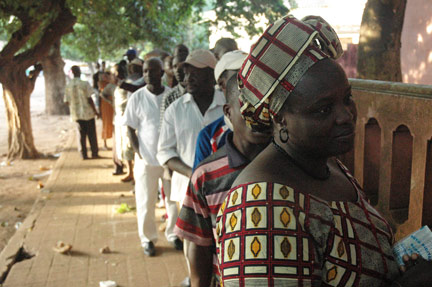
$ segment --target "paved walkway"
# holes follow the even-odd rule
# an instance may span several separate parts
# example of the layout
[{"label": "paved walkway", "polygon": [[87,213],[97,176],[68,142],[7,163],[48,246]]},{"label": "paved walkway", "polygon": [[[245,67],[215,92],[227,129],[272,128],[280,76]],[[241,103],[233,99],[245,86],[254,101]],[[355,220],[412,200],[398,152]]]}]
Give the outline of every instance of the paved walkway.
[{"label": "paved walkway", "polygon": [[[82,161],[76,151],[75,136],[72,135],[68,145],[62,154],[32,211],[0,256],[0,271],[5,270],[5,265],[12,264],[17,250],[24,250],[34,257],[13,264],[2,286],[18,286],[22,287],[33,286],[99,286],[99,281],[112,280],[122,287],[143,286],[178,286],[187,274],[187,268],[182,252],[174,250],[160,231],[156,248],[157,252],[156,257],[149,258],[143,254],[138,239],[135,212],[120,214],[115,211],[123,202],[135,207],[134,195],[130,192],[132,185],[119,182],[120,178],[111,175],[112,170],[111,151],[100,151],[101,159]],[[72,251],[67,256],[54,252],[53,248],[59,240],[72,245]],[[109,246],[111,253],[102,255],[98,249]],[[160,218],[164,210],[158,209],[156,218]]]}]

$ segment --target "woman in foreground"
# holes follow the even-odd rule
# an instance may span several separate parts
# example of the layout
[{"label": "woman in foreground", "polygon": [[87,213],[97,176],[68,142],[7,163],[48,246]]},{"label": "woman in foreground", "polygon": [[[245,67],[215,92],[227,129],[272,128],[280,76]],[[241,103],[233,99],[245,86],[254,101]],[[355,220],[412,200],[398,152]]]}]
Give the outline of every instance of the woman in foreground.
[{"label": "woman in foreground", "polygon": [[342,54],[340,42],[333,29],[320,17],[309,16],[300,21],[291,16],[287,16],[269,27],[254,46],[239,73],[239,86],[242,93],[241,98],[242,114],[251,128],[258,131],[272,129],[274,136],[272,143],[246,167],[236,180],[219,212],[217,226],[219,262],[224,286],[426,286],[432,275],[421,271],[431,267],[430,263],[421,261],[402,276],[392,254],[393,235],[389,224],[369,203],[357,182],[335,156],[348,152],[353,146],[355,133],[356,109],[351,97],[351,88],[342,67],[334,61]]}]

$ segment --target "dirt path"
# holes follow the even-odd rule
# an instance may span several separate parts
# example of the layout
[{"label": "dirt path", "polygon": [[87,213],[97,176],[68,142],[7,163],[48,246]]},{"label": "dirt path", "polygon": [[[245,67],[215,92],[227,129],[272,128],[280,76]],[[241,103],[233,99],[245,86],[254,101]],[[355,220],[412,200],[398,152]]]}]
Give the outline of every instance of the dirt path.
[{"label": "dirt path", "polygon": [[[15,225],[23,221],[30,210],[37,196],[41,191],[37,188],[40,180],[41,184],[48,179],[48,175],[37,178],[33,175],[47,174],[54,165],[56,160],[55,156],[33,160],[22,160],[14,161],[9,163],[6,159],[7,145],[7,125],[3,97],[1,95],[0,99],[0,253],[7,243],[9,239],[15,232]],[[44,82],[43,77],[39,77],[36,83],[35,89],[31,97],[31,109],[33,133],[36,146],[39,152],[48,155],[54,155],[61,152],[67,140],[69,132],[73,132],[74,125],[70,122],[69,116],[48,116],[44,114],[45,105],[44,92]],[[0,85],[0,95],[3,94]]]}]

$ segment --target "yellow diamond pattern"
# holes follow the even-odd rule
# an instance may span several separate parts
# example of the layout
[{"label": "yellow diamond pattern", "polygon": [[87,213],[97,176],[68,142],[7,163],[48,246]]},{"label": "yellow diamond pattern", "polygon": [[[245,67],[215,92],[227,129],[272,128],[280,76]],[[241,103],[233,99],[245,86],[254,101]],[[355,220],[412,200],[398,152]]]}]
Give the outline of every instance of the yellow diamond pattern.
[{"label": "yellow diamond pattern", "polygon": [[237,218],[235,214],[233,213],[230,218],[230,223],[231,231],[233,231],[237,223]]},{"label": "yellow diamond pattern", "polygon": [[225,209],[226,203],[226,201],[224,201],[221,205],[220,209],[220,213],[223,213]]},{"label": "yellow diamond pattern", "polygon": [[238,198],[238,194],[237,189],[232,196],[231,199],[232,197],[232,203],[234,206]]},{"label": "yellow diamond pattern", "polygon": [[287,237],[285,237],[283,241],[282,241],[280,245],[281,251],[285,258],[287,258],[288,257],[290,253],[292,248],[291,249],[291,244],[289,242]]},{"label": "yellow diamond pattern", "polygon": [[283,208],[283,210],[280,215],[280,219],[282,223],[285,226],[283,227],[287,227],[289,224],[291,220],[291,217],[288,211],[287,212],[287,208]]},{"label": "yellow diamond pattern", "polygon": [[336,266],[332,267],[327,273],[327,282],[330,282],[334,280],[337,276],[337,270]]},{"label": "yellow diamond pattern", "polygon": [[253,199],[258,199],[258,198],[261,193],[261,188],[258,184],[254,184],[256,185],[252,188],[252,196],[255,198]]},{"label": "yellow diamond pattern", "polygon": [[261,250],[261,244],[258,238],[256,237],[255,236],[252,242],[251,241],[251,246],[250,246],[252,254],[253,252],[254,257],[257,257],[259,254]]},{"label": "yellow diamond pattern", "polygon": [[261,214],[258,209],[259,208],[255,208],[251,215],[251,219],[255,227],[257,227],[260,222],[262,218]]},{"label": "yellow diamond pattern", "polygon": [[287,187],[286,186],[282,186],[279,190],[279,192],[282,198],[285,199],[289,196],[289,191]]},{"label": "yellow diamond pattern", "polygon": [[233,240],[230,240],[230,242],[228,246],[228,251],[227,253],[230,260],[232,259],[235,252],[235,245]]}]

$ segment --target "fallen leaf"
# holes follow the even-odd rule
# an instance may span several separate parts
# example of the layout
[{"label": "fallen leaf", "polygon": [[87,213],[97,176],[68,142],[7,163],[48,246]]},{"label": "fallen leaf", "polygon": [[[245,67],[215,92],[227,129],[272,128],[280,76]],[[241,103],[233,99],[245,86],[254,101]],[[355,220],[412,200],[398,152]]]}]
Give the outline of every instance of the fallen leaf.
[{"label": "fallen leaf", "polygon": [[131,207],[126,203],[121,203],[120,207],[116,209],[116,212],[122,214],[129,212],[131,212],[135,210],[135,207]]}]

